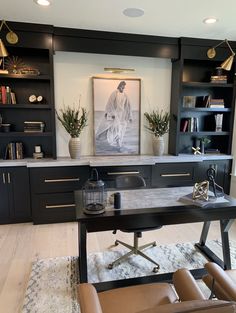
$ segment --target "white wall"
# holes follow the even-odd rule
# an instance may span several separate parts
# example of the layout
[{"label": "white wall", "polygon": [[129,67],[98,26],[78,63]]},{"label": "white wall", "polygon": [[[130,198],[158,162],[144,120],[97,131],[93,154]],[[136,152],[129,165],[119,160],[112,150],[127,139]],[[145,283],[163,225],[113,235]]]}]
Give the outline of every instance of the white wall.
[{"label": "white wall", "polygon": [[[145,111],[150,111],[157,108],[169,111],[170,104],[171,82],[171,61],[168,59],[148,58],[138,57],[104,55],[79,53],[57,52],[54,58],[55,99],[55,105],[57,111],[64,105],[72,105],[78,101],[81,94],[81,106],[85,107],[89,112],[89,117],[88,126],[83,131],[81,135],[81,155],[93,155],[93,112],[92,89],[92,76],[121,77],[130,77],[141,78],[141,150],[141,154],[152,154],[152,136],[144,127],[145,120],[143,115]],[[57,156],[69,156],[68,149],[68,144],[69,136],[57,119],[56,123],[57,143]],[[131,74],[110,74],[104,73],[104,67],[134,68],[135,72]],[[165,134],[165,154],[168,150],[168,134]]]}]

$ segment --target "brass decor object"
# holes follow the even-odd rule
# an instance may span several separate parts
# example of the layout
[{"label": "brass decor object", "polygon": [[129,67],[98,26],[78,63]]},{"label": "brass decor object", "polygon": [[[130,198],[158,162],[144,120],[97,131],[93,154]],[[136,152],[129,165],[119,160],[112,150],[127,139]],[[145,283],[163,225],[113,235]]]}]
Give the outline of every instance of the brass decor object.
[{"label": "brass decor object", "polygon": [[207,54],[208,58],[212,59],[213,58],[216,56],[216,48],[223,44],[224,43],[226,43],[231,53],[231,54],[220,66],[221,68],[225,70],[230,71],[232,66],[235,54],[235,53],[232,49],[227,39],[225,39],[215,46],[207,50]]},{"label": "brass decor object", "polygon": [[209,187],[209,181],[205,180],[205,181],[199,183],[195,183],[193,189],[193,200],[204,200],[208,201],[209,197],[208,195]]}]

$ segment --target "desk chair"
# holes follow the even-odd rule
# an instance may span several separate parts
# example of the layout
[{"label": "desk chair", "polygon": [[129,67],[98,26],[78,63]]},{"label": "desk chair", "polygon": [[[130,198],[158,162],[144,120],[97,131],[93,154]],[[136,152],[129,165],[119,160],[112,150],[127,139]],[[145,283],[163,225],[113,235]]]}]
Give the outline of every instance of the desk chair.
[{"label": "desk chair", "polygon": [[[149,231],[154,229],[161,228],[161,226],[156,227],[141,229],[123,229],[120,231],[127,232],[131,233],[130,232],[134,233],[134,241],[133,246],[119,240],[115,240],[115,245],[121,244],[130,250],[130,251],[113,262],[108,265],[108,268],[111,269],[116,265],[123,261],[124,261],[130,256],[134,254],[139,255],[151,262],[156,266],[153,268],[153,272],[157,273],[160,267],[159,264],[142,252],[142,250],[150,246],[156,246],[156,242],[155,241],[141,246],[138,245],[138,238],[142,238],[142,232],[145,231]],[[145,181],[142,176],[138,175],[121,175],[123,176],[118,176],[116,179],[116,188],[119,189],[131,189],[142,188],[146,187],[146,185]],[[112,231],[115,235],[116,231],[116,230]]]},{"label": "desk chair", "polygon": [[166,283],[151,283],[132,286],[113,289],[101,292],[97,292],[95,288],[92,284],[88,283],[78,284],[78,297],[80,305],[81,313],[155,313],[208,313],[235,313],[236,307],[236,303],[217,300],[206,300],[193,277],[187,269],[181,269],[174,273],[173,277],[173,281],[176,293],[170,284]]},{"label": "desk chair", "polygon": [[212,292],[212,296],[215,295],[218,299],[232,301],[236,301],[236,271],[235,269],[231,270],[223,270],[220,266],[213,262],[209,262],[205,264],[205,267],[208,273],[207,275],[203,276],[203,280],[208,287],[211,291]]}]

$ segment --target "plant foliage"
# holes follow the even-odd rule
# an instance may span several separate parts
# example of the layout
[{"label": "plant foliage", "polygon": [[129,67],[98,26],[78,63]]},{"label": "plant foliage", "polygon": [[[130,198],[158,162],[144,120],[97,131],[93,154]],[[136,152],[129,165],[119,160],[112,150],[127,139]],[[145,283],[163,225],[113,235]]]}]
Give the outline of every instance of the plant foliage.
[{"label": "plant foliage", "polygon": [[65,129],[70,135],[73,139],[79,137],[83,129],[83,128],[87,126],[88,114],[85,108],[80,107],[80,104],[77,108],[73,108],[68,106],[64,106],[64,108],[60,109],[60,115],[56,110],[56,114],[58,119],[61,123]]},{"label": "plant foliage", "polygon": [[154,109],[151,113],[145,112],[144,115],[146,118],[149,124],[149,126],[145,126],[146,128],[154,134],[154,136],[159,137],[163,136],[163,135],[169,131],[169,128],[170,114],[166,112],[163,112],[163,110],[159,111],[154,111]]}]

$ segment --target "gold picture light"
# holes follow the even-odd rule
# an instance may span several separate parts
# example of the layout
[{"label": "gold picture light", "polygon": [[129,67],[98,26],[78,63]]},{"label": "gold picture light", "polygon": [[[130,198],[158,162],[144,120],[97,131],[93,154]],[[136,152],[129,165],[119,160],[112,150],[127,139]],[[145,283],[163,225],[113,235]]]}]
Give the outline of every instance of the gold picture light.
[{"label": "gold picture light", "polygon": [[217,45],[208,49],[207,54],[208,58],[212,59],[213,58],[216,56],[216,50],[214,50],[225,42],[230,50],[231,54],[220,66],[221,68],[225,70],[230,71],[233,63],[235,54],[230,45],[227,39],[225,39]]},{"label": "gold picture light", "polygon": [[112,73],[124,73],[136,71],[134,69],[130,68],[104,68],[104,71]]}]

